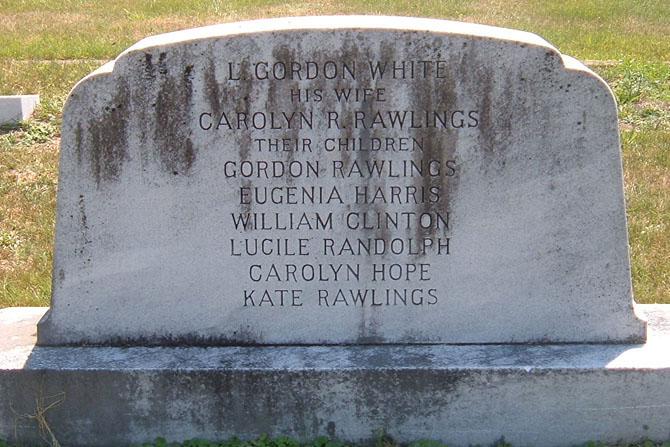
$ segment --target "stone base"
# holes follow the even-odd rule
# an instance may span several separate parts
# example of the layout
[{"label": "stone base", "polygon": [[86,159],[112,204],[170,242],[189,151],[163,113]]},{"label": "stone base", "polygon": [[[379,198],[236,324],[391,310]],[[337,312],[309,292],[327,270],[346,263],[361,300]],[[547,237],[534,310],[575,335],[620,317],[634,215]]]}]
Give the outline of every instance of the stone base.
[{"label": "stone base", "polygon": [[247,347],[187,348],[35,347],[35,325],[46,308],[13,308],[0,310],[0,439],[37,445],[41,437],[35,420],[20,415],[33,415],[62,396],[62,403],[45,411],[46,421],[58,440],[68,446],[121,446],[162,436],[174,442],[201,436],[208,439],[287,435],[305,441],[322,434],[341,440],[358,442],[370,439],[379,428],[400,442],[422,439],[440,440],[452,446],[489,445],[502,437],[515,446],[570,446],[591,440],[632,442],[644,437],[656,440],[670,439],[670,305],[639,305],[636,312],[649,321],[649,341],[644,345],[542,345]]},{"label": "stone base", "polygon": [[0,96],[0,124],[9,123],[16,123],[30,117],[35,107],[39,102],[39,95],[11,95],[9,96]]}]

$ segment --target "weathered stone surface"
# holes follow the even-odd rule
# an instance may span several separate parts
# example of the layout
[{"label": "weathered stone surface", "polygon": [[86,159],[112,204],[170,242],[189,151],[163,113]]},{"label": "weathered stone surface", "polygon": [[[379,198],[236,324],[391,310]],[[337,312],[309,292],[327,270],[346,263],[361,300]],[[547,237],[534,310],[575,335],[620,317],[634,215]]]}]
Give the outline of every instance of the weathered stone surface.
[{"label": "weathered stone surface", "polygon": [[0,95],[0,124],[9,123],[15,123],[26,119],[31,116],[36,105],[39,104],[39,95]]},{"label": "weathered stone surface", "polygon": [[593,72],[533,34],[436,20],[380,17],[325,17],[266,20],[201,28],[145,39],[76,85],[64,109],[55,243],[52,309],[39,328],[40,344],[306,344],[625,342],[644,340],[644,325],[633,313],[616,110],[611,90]]},{"label": "weathered stone surface", "polygon": [[[13,345],[0,347],[0,439],[17,440],[26,445],[40,445],[39,431],[34,419],[16,419],[16,414],[35,414],[35,396],[63,396],[66,400],[46,413],[47,422],[62,445],[111,447],[150,441],[159,436],[176,441],[195,438],[255,438],[266,432],[269,436],[288,435],[307,442],[322,434],[350,443],[371,438],[381,428],[401,443],[423,439],[439,440],[451,446],[492,445],[502,437],[514,446],[559,447],[579,445],[589,440],[636,442],[641,438],[667,441],[670,416],[670,310],[668,305],[639,305],[640,315],[649,319],[649,341],[643,345],[614,344],[419,346],[142,347],[35,347],[35,339],[17,338]],[[18,318],[4,309],[0,311],[0,333],[12,339]],[[24,319],[35,324],[37,317],[33,312]]]}]

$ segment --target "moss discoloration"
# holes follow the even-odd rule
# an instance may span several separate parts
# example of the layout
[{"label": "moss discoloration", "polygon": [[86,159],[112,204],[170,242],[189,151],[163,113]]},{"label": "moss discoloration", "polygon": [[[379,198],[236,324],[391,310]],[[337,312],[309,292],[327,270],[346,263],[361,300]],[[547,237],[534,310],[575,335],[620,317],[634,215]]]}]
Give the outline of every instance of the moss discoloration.
[{"label": "moss discoloration", "polygon": [[125,82],[119,79],[115,94],[110,101],[101,106],[101,110],[95,110],[99,114],[91,117],[86,121],[76,124],[75,136],[77,151],[77,156],[80,161],[86,160],[96,185],[99,189],[102,183],[117,180],[121,172],[124,163],[128,158],[128,128],[131,120],[129,107],[130,93],[130,86]]},{"label": "moss discoloration", "polygon": [[190,113],[192,109],[193,95],[193,65],[187,64],[181,64],[167,65],[167,53],[160,53],[157,68],[158,75],[155,82],[159,85],[154,112],[154,142],[163,170],[174,175],[188,175],[195,161],[197,154],[197,147],[192,143],[189,127],[191,119]]}]

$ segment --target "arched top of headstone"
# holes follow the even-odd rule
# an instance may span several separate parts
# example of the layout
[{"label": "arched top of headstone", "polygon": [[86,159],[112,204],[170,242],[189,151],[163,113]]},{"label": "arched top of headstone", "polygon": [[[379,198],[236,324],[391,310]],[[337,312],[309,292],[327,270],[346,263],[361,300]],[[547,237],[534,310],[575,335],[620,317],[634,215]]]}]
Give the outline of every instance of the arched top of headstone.
[{"label": "arched top of headstone", "polygon": [[337,15],[333,16],[311,16],[275,18],[218,24],[156,35],[145,38],[128,48],[125,52],[141,50],[152,47],[174,44],[189,40],[206,39],[263,33],[293,32],[298,31],[369,30],[414,31],[438,34],[452,34],[467,35],[480,38],[489,38],[512,41],[553,48],[547,41],[535,34],[523,31],[472,23],[427,18],[392,16],[347,15]]},{"label": "arched top of headstone", "polygon": [[[542,47],[554,52],[563,58],[566,68],[587,71],[598,76],[576,59],[562,54],[553,46],[540,36],[529,32],[480,24],[427,18],[391,16],[342,15],[334,16],[311,16],[274,18],[225,23],[165,33],[147,37],[139,41],[121,53],[117,59],[121,58],[130,53],[157,47],[173,45],[195,40],[221,38],[251,34],[305,31],[362,30],[388,30],[414,32],[427,32],[441,34],[466,35],[481,38],[487,38]],[[88,76],[111,72],[114,65],[113,59]]]}]

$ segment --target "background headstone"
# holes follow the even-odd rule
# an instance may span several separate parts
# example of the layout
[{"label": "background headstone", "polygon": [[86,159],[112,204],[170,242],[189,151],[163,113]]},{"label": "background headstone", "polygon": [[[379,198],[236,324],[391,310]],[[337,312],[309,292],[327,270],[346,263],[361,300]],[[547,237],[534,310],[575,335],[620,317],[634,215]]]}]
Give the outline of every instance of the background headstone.
[{"label": "background headstone", "polygon": [[40,344],[307,344],[619,342],[644,341],[645,327],[633,313],[616,110],[611,90],[593,72],[532,34],[474,25],[422,19],[368,17],[273,19],[203,28],[147,38],[77,84],[66,103],[63,120],[55,244],[52,309],[39,326]]},{"label": "background headstone", "polygon": [[0,124],[15,123],[26,119],[31,116],[36,105],[39,104],[39,95],[0,95]]}]

